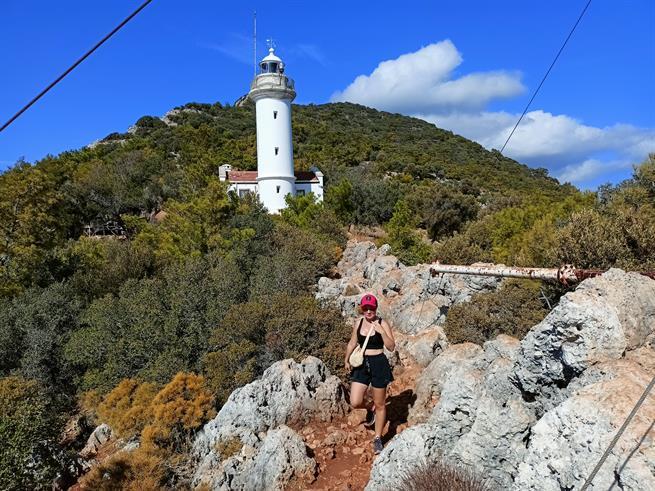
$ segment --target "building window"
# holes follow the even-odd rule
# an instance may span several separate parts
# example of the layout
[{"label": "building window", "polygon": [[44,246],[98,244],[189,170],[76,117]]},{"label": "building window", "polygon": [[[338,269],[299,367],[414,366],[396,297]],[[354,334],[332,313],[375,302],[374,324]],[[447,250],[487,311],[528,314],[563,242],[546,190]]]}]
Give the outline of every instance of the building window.
[{"label": "building window", "polygon": [[296,191],[297,196],[304,196],[305,194],[305,190],[297,190],[297,193]]},{"label": "building window", "polygon": [[279,147],[275,147],[275,155],[278,155],[279,151]]},{"label": "building window", "polygon": [[247,189],[240,189],[238,193],[240,198],[243,198],[252,192],[251,190]]},{"label": "building window", "polygon": [[276,186],[276,190],[279,195],[280,192],[280,186]]},{"label": "building window", "polygon": [[275,120],[277,117],[278,111],[273,111],[273,116]]}]

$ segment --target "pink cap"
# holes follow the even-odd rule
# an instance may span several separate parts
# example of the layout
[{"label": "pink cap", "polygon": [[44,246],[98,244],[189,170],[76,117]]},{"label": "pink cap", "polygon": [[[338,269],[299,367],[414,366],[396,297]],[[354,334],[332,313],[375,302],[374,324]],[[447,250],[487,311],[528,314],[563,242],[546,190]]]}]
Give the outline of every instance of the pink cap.
[{"label": "pink cap", "polygon": [[360,302],[360,306],[362,307],[367,306],[377,309],[378,305],[378,302],[376,298],[373,294],[367,293],[361,298]]}]

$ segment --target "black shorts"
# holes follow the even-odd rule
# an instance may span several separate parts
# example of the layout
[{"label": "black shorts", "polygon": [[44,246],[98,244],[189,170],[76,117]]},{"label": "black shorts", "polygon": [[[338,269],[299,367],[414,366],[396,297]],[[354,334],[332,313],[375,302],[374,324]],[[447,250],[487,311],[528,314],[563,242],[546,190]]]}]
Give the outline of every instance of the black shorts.
[{"label": "black shorts", "polygon": [[351,382],[357,382],[368,386],[369,384],[376,388],[386,388],[387,385],[394,380],[391,368],[386,355],[384,353],[370,356],[368,355],[364,356],[364,361],[362,365],[353,369],[351,373]]}]

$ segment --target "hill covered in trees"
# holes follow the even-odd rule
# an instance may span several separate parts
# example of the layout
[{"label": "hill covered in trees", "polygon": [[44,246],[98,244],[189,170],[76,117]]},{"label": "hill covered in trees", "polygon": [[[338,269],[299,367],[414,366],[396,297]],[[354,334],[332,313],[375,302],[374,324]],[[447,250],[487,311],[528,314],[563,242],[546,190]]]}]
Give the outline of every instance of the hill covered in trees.
[{"label": "hill covered in trees", "polygon": [[120,465],[133,467],[132,477],[157,467],[156,485],[181,482],[184,473],[174,465],[186,451],[188,437],[236,387],[252,380],[275,360],[307,354],[318,356],[338,373],[348,330],[338,311],[319,305],[312,294],[318,277],[330,275],[346,242],[348,225],[379,227],[396,255],[409,264],[434,260],[470,262],[482,260],[551,267],[567,260],[579,266],[655,267],[655,160],[651,158],[636,168],[634,178],[616,187],[606,186],[597,193],[582,193],[549,177],[544,169],[532,169],[424,121],[348,104],[293,106],[295,167],[318,166],[326,175],[325,203],[316,203],[311,195],[289,199],[289,207],[278,217],[269,216],[256,199],[229,194],[218,178],[218,166],[227,163],[241,169],[256,169],[255,108],[190,103],[160,118],[144,116],[127,133],[115,133],[88,147],[45,158],[33,165],[22,162],[0,175],[0,441],[9,442],[0,454],[0,489],[45,487],[67,465],[75,445],[61,445],[60,433],[69,415],[83,411],[91,420],[108,421],[126,436],[142,435],[140,457]]}]

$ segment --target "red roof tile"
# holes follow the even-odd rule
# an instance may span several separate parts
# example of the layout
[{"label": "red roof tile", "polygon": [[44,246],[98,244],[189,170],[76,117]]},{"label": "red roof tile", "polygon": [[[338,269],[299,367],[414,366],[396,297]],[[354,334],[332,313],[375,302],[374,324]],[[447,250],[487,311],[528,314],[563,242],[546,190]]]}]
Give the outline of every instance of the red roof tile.
[{"label": "red roof tile", "polygon": [[[256,182],[258,171],[229,171],[227,174],[227,180],[231,182],[248,183],[252,183]],[[295,173],[296,181],[305,182],[319,182],[318,178],[312,171],[296,171]]]}]

